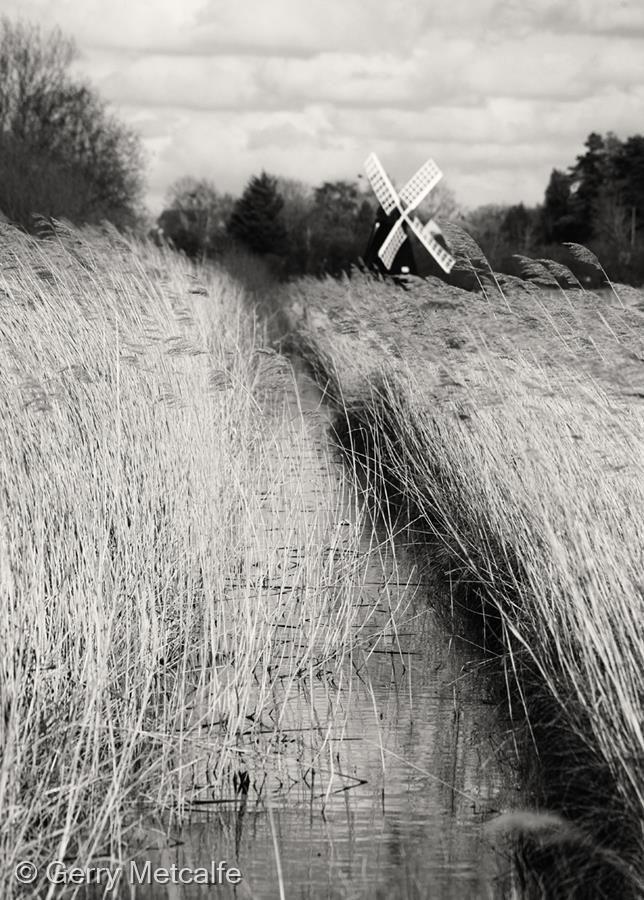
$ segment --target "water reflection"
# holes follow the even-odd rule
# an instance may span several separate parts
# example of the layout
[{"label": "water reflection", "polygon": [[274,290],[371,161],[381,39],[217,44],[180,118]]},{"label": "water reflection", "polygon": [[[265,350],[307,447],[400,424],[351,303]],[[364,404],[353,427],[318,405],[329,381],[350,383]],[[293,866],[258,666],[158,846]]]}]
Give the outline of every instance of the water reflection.
[{"label": "water reflection", "polygon": [[[430,586],[420,578],[414,566],[378,532],[367,527],[359,550],[360,566],[352,565],[356,550],[344,545],[341,534],[329,552],[330,563],[360,574],[352,600],[362,612],[361,641],[335,679],[332,692],[322,676],[275,702],[280,712],[280,741],[272,748],[271,765],[262,767],[251,746],[241,746],[237,771],[231,772],[229,803],[209,790],[206,777],[193,787],[193,818],[171,841],[150,839],[138,856],[155,866],[207,867],[224,860],[244,873],[240,885],[121,885],[122,897],[157,898],[253,897],[268,900],[280,898],[401,898],[493,898],[513,896],[509,856],[486,839],[485,821],[516,802],[511,734],[488,688],[481,657],[432,612]],[[311,434],[306,491],[312,510],[328,504],[329,474],[334,465],[323,437],[324,415],[313,385],[301,381],[299,402],[303,404]],[[258,586],[277,603],[284,592],[299,589],[295,573],[307,562],[292,528],[284,541],[284,525],[269,505],[263,526],[279,552],[279,562],[265,572],[258,566]],[[306,767],[313,745],[311,732],[328,734],[323,754]],[[288,434],[282,450],[295,484],[302,479],[302,459],[288,461]],[[298,639],[284,619],[284,643]],[[392,620],[391,607],[406,608],[404,614]],[[347,516],[356,499],[348,497]]]},{"label": "water reflection", "polygon": [[[280,749],[281,758],[270,780],[259,782],[247,757],[244,764],[252,772],[247,781],[236,778],[237,799],[225,805],[216,802],[176,836],[177,847],[141,853],[156,865],[207,866],[222,859],[243,871],[242,885],[217,887],[218,897],[280,898],[275,850],[277,845],[286,898],[478,898],[510,896],[510,860],[485,838],[484,822],[513,803],[511,742],[486,691],[486,680],[472,663],[473,650],[445,631],[420,595],[409,609],[405,631],[397,635],[395,648],[379,631],[377,613],[372,618],[373,639],[351,661],[323,759],[302,777],[298,761],[299,732]],[[313,697],[304,692],[292,698],[289,705],[292,723],[326,719],[329,694],[322,683]],[[134,897],[206,897],[208,887],[156,885],[137,888]]]}]

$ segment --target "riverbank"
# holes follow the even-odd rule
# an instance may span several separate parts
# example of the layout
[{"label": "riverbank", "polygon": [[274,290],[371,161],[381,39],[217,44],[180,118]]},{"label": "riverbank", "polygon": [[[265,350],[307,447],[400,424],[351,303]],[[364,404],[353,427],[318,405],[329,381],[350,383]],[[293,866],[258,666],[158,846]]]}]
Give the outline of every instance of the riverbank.
[{"label": "riverbank", "polygon": [[345,283],[305,281],[291,287],[292,341],[338,408],[337,436],[376,504],[404,522],[420,552],[451,587],[454,607],[462,611],[498,664],[525,753],[540,760],[528,780],[537,793],[539,817],[516,817],[507,824],[521,834],[536,890],[563,897],[638,896],[644,882],[641,867],[644,824],[642,707],[644,659],[641,626],[644,602],[641,589],[644,429],[642,410],[642,303],[622,304],[616,292],[609,303],[583,291],[541,290],[528,282],[507,294],[495,290],[468,296],[434,282],[409,282],[407,291],[358,275]]}]

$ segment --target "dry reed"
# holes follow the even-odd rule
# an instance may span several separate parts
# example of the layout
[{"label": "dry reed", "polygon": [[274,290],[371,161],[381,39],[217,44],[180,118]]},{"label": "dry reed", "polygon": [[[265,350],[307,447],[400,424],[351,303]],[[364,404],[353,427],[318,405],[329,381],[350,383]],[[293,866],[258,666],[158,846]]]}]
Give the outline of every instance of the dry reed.
[{"label": "dry reed", "polygon": [[[260,800],[264,782],[286,767],[298,779],[327,752],[328,721],[289,721],[301,730],[296,757],[288,758],[280,738],[294,697],[308,698],[322,683],[332,721],[340,693],[333,679],[361,638],[352,590],[366,564],[357,549],[363,522],[357,509],[344,533],[343,554],[334,555],[336,525],[346,511],[330,472],[320,477],[331,501],[312,511],[302,468],[309,439],[304,413],[282,399],[293,394],[293,373],[287,361],[263,345],[263,335],[237,284],[222,272],[194,268],[178,256],[134,244],[111,231],[80,234],[57,222],[38,241],[3,226],[0,236],[0,685],[0,788],[0,893],[10,899],[17,887],[12,873],[17,860],[119,863],[152,817],[171,829],[199,805],[253,789]],[[54,896],[42,874],[32,886],[33,896]],[[323,766],[317,780],[324,791]]]},{"label": "dry reed", "polygon": [[435,281],[408,280],[405,289],[359,274],[341,283],[304,281],[292,286],[286,304],[291,314],[294,342],[338,406],[339,437],[368,474],[377,500],[404,513],[414,539],[430,546],[430,559],[451,583],[454,604],[475,619],[491,652],[501,654],[515,722],[528,733],[528,751],[538,754],[537,804],[550,824],[559,812],[564,826],[544,842],[528,813],[523,831],[539,896],[635,896],[644,889],[644,655],[643,622],[644,444],[644,295],[612,286],[609,298],[558,285],[564,274],[541,265],[528,274],[539,281],[505,281],[475,264],[483,291],[468,295]]}]

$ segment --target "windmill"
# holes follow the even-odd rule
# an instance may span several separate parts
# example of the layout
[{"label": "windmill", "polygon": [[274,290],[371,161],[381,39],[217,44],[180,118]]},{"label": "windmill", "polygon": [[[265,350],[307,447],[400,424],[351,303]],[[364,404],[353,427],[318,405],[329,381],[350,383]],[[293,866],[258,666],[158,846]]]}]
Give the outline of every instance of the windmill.
[{"label": "windmill", "polygon": [[379,248],[377,255],[387,270],[391,270],[397,255],[407,240],[409,229],[445,273],[449,273],[456,262],[449,252],[436,238],[436,233],[440,234],[440,230],[433,219],[423,224],[418,217],[410,215],[442,178],[442,173],[433,160],[428,160],[407,183],[398,194],[376,155],[372,152],[365,162],[366,174],[385,215],[385,221],[391,223],[389,231]]}]

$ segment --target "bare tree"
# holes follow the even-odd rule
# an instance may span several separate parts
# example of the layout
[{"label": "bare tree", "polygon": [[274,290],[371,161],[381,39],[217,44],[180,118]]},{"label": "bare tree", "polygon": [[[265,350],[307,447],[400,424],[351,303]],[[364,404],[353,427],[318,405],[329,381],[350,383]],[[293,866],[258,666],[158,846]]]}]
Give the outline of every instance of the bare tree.
[{"label": "bare tree", "polygon": [[463,219],[463,211],[452,190],[441,182],[434,188],[418,208],[418,215],[425,221],[433,218],[439,220],[439,224],[448,222],[461,223]]},{"label": "bare tree", "polygon": [[29,227],[33,213],[66,217],[76,222],[92,222],[106,218],[118,225],[134,225],[139,212],[143,186],[143,159],[139,137],[109,113],[105,104],[94,90],[71,76],[70,68],[77,55],[74,43],[57,29],[47,33],[37,26],[4,18],[0,21],[0,206],[10,219]]},{"label": "bare tree", "polygon": [[228,242],[226,231],[235,201],[232,195],[219,192],[212,181],[208,179],[183,176],[175,181],[167,191],[165,208],[159,218],[158,223],[165,236],[171,240],[178,249],[183,249],[189,256],[198,256],[215,255],[226,247]]}]

